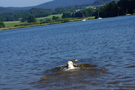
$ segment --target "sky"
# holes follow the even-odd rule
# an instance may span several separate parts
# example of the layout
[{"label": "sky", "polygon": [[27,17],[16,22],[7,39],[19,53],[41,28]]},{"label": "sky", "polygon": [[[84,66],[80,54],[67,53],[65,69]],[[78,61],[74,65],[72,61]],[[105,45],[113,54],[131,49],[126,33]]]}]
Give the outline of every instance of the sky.
[{"label": "sky", "polygon": [[0,0],[0,7],[22,7],[33,6],[38,5],[49,1],[53,1],[51,0]]}]

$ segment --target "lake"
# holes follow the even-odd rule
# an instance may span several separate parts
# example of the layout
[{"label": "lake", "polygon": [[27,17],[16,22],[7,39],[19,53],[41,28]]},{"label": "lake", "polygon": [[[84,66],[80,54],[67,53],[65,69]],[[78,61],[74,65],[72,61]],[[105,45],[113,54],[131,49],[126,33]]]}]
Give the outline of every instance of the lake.
[{"label": "lake", "polygon": [[[104,89],[135,89],[135,16],[122,16],[120,17],[110,18],[81,21],[50,25],[33,27],[9,30],[0,31],[0,90],[60,90],[81,90]],[[73,64],[88,64],[96,66],[94,70],[83,70],[63,72],[59,71],[58,72],[50,71],[54,68],[59,67],[66,65],[68,60],[78,59],[79,61]],[[107,70],[103,72],[99,69],[106,68]],[[44,80],[40,81],[42,77],[49,77]],[[46,71],[52,72],[50,73]]]}]

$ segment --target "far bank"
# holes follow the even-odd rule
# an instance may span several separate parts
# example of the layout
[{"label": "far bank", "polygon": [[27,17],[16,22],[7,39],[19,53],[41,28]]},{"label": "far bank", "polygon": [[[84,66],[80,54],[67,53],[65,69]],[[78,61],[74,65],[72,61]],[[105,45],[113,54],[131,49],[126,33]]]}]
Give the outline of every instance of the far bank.
[{"label": "far bank", "polygon": [[[62,23],[71,22],[78,21],[82,21],[86,20],[95,19],[95,16],[88,17],[82,18],[67,18],[61,19],[63,18],[53,19],[55,20],[51,19],[53,17],[51,16],[48,17],[44,18],[46,17],[40,18],[36,18],[37,21],[35,22],[30,23],[18,21],[12,21],[4,22],[5,26],[4,28],[0,28],[0,32],[2,30],[7,30],[21,28],[32,27],[37,26],[48,25]],[[59,17],[61,17],[60,14]]]}]

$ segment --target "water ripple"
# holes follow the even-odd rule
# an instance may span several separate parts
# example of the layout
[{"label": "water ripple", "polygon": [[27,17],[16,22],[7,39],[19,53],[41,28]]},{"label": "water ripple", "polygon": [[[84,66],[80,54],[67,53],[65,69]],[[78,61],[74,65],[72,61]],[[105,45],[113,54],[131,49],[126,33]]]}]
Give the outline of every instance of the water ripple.
[{"label": "water ripple", "polygon": [[[122,89],[135,90],[135,81],[134,77],[135,73],[135,47],[134,49],[135,43],[135,16],[127,16],[125,17],[120,17],[110,18],[99,20],[88,20],[85,22],[75,22],[59,24],[43,26],[25,28],[12,30],[0,31],[0,90],[46,90],[76,90],[86,90],[93,89],[97,90],[102,89]],[[85,70],[81,72],[79,71],[63,73],[51,74],[49,79],[39,82],[40,78],[47,75],[47,71],[60,66],[66,65],[67,61],[74,59],[79,59],[79,61],[74,64],[85,64],[96,65],[96,70]],[[103,68],[109,69],[105,72],[97,71]]]}]

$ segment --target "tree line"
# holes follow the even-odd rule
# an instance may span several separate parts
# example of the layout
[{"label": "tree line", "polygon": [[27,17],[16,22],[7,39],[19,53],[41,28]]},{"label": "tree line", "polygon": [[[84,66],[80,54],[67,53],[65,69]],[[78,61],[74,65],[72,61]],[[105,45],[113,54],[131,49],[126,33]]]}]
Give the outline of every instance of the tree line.
[{"label": "tree line", "polygon": [[0,21],[16,21],[22,18],[30,16],[41,17],[47,16],[53,14],[53,11],[49,9],[44,9],[35,8],[25,11],[13,12],[0,14]]},{"label": "tree line", "polygon": [[4,28],[5,26],[6,25],[2,22],[0,22],[0,28]]},{"label": "tree line", "polygon": [[96,10],[89,8],[90,9],[86,9],[74,12],[69,12],[63,13],[62,18],[79,18],[83,17],[94,16],[96,11]]},{"label": "tree line", "polygon": [[[48,9],[34,8],[29,10],[23,11],[12,12],[0,14],[0,21],[11,21],[22,20],[20,19],[24,18],[22,19],[27,18],[30,16],[34,16],[35,18],[39,17],[43,17],[54,14],[58,14],[63,13],[62,19],[63,18],[72,18],[81,17],[96,16],[96,18],[99,17],[99,16],[104,18],[105,17],[110,17],[122,15],[129,14],[127,13],[133,14],[135,11],[135,0],[120,0],[117,2],[115,2],[115,0],[105,5],[100,7],[97,11],[93,9],[85,9],[85,7],[86,6],[80,6],[68,7],[64,7],[58,8],[54,10]],[[85,10],[83,10],[76,12],[74,11],[77,9],[83,9]]]},{"label": "tree line", "polygon": [[35,17],[33,16],[27,16],[29,17],[25,17],[21,19],[21,22],[26,22],[30,23],[35,22],[37,21]]},{"label": "tree line", "polygon": [[85,8],[82,6],[76,6],[72,7],[65,7],[57,8],[53,10],[52,9],[48,9],[34,8],[29,10],[23,11],[17,11],[6,13],[0,14],[0,21],[13,21],[20,20],[22,18],[26,18],[30,16],[34,16],[35,18],[49,16],[47,15],[57,14],[64,13],[70,11],[68,12],[72,12],[79,8]]},{"label": "tree line", "polygon": [[106,17],[123,16],[121,15],[131,14],[135,13],[135,0],[119,0],[118,2],[112,1],[109,3],[99,8],[96,13],[96,18],[101,17],[105,18]]},{"label": "tree line", "polygon": [[[5,27],[3,23],[3,21],[15,21],[19,19],[23,22],[27,21],[28,23],[35,22],[36,22],[36,19],[35,18],[39,17],[43,17],[54,14],[58,14],[63,13],[62,18],[78,18],[82,17],[95,16],[96,18],[101,17],[105,18],[106,17],[111,17],[124,15],[128,14],[132,14],[135,13],[135,0],[120,0],[116,2],[115,0],[111,1],[111,2],[107,4],[102,6],[96,10],[94,9],[88,8],[90,9],[86,9],[83,7],[74,7],[58,8],[54,10],[49,9],[45,9],[35,8],[25,11],[17,12],[12,12],[8,13],[0,14],[0,27]],[[57,17],[53,17],[53,20],[57,20],[58,19]],[[76,9],[83,9],[79,11],[77,11],[75,12]]]},{"label": "tree line", "polygon": [[135,0],[122,0],[116,1],[118,0],[115,0],[111,1],[111,2],[107,4],[102,6],[96,10],[92,9],[88,8],[90,9],[86,9],[76,12],[69,12],[63,13],[62,19],[63,18],[76,18],[80,17],[78,18],[82,17],[95,16],[95,18],[102,17],[104,18],[107,17],[122,16],[122,15],[131,14],[135,13]]}]

